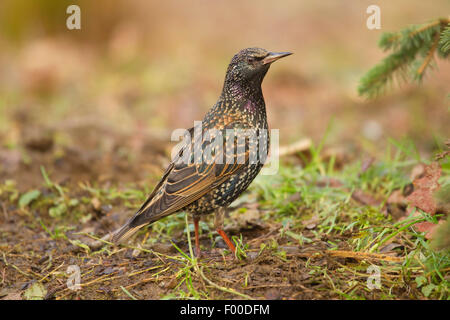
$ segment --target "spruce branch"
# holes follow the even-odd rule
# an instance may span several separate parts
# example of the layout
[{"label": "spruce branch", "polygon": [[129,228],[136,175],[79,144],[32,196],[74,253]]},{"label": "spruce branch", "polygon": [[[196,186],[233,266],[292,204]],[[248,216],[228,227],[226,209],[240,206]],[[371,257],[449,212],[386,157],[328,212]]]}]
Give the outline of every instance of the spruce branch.
[{"label": "spruce branch", "polygon": [[450,45],[449,41],[450,33],[449,29],[450,19],[441,18],[422,25],[414,25],[396,33],[383,33],[379,41],[378,46],[385,51],[391,51],[392,53],[386,57],[378,64],[371,69],[361,78],[358,90],[360,96],[365,96],[369,98],[375,97],[386,90],[386,87],[394,82],[405,82],[411,79],[421,81],[426,72],[430,67],[436,53],[440,58],[446,58],[450,52]]},{"label": "spruce branch", "polygon": [[432,46],[429,51],[429,52],[424,60],[424,61],[417,71],[417,76],[420,80],[421,79],[423,75],[425,70],[430,63],[437,48],[439,41],[440,38],[438,33],[435,34],[435,39]]},{"label": "spruce branch", "polygon": [[441,51],[445,53],[445,54],[449,54],[450,52],[450,23],[449,26],[446,27],[444,31],[441,35],[440,40]]}]

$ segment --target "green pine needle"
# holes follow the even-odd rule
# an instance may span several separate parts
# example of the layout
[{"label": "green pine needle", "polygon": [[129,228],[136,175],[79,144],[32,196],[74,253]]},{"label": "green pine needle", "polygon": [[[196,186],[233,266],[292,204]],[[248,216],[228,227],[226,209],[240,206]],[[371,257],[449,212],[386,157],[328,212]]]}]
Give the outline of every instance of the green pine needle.
[{"label": "green pine needle", "polygon": [[361,78],[358,90],[359,95],[371,98],[378,96],[386,90],[386,88],[396,80],[398,82],[406,82],[411,79],[420,81],[423,77],[425,73],[430,67],[436,52],[442,58],[447,58],[449,51],[449,19],[439,19],[424,25],[415,25],[396,33],[383,33],[379,41],[378,46],[385,51],[392,51],[392,53],[371,69]]},{"label": "green pine needle", "polygon": [[450,24],[449,24],[442,33],[441,36],[439,44],[440,44],[441,51],[447,55],[450,53]]}]

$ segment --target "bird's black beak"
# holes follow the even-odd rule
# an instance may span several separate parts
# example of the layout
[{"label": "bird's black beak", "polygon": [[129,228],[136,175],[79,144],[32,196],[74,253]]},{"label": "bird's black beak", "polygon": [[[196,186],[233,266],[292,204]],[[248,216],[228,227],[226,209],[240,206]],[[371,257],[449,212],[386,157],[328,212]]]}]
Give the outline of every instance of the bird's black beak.
[{"label": "bird's black beak", "polygon": [[267,64],[269,64],[281,58],[288,56],[292,54],[291,52],[269,52],[269,53],[262,61],[264,65]]}]

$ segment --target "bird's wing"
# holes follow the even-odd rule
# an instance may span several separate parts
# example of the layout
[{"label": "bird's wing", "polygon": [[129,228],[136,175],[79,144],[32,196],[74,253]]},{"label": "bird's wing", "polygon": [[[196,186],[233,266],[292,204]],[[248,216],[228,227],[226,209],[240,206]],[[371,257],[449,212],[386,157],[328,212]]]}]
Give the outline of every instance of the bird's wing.
[{"label": "bird's wing", "polygon": [[[165,172],[162,178],[146,201],[131,219],[126,224],[127,228],[121,232],[116,232],[118,241],[123,238],[128,234],[133,233],[146,224],[153,222],[178,211],[198,199],[224,182],[232,175],[238,173],[245,167],[248,162],[250,150],[246,148],[239,153],[239,148],[236,148],[237,143],[237,139],[226,135],[227,130],[237,130],[250,126],[239,117],[235,118],[228,116],[220,120],[219,125],[216,124],[217,130],[224,137],[222,146],[217,153],[212,153],[211,160],[207,162],[203,161],[198,162],[192,161],[188,162],[183,158],[183,154],[186,150],[180,151]],[[202,150],[209,144],[198,140],[203,137],[197,137],[194,135],[190,142],[192,150],[190,160],[194,160],[195,155],[195,147],[201,146]],[[233,156],[225,155],[226,148],[232,145],[234,146]],[[191,136],[194,128],[190,130]],[[207,129],[203,129],[203,135]],[[196,144],[194,138],[198,139]],[[227,144],[227,139],[231,142]]]}]

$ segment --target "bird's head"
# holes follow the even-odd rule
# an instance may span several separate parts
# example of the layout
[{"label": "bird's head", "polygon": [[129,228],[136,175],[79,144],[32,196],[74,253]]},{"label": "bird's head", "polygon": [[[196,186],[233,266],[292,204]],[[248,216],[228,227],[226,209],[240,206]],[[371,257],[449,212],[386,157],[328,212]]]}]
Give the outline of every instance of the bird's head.
[{"label": "bird's head", "polygon": [[292,54],[289,52],[268,52],[267,50],[260,48],[248,48],[242,50],[233,57],[228,67],[225,82],[227,84],[261,85],[262,81],[270,66],[274,61]]}]

